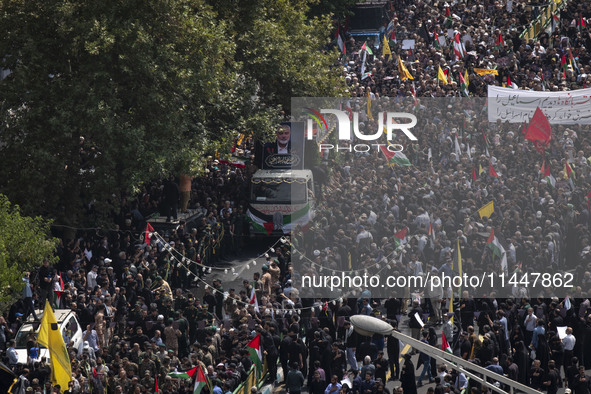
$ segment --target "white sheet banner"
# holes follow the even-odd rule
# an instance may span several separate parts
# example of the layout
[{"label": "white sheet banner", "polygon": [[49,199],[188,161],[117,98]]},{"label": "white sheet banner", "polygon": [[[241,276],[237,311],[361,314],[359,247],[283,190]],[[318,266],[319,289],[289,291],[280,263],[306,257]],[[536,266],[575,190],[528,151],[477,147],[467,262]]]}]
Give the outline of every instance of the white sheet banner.
[{"label": "white sheet banner", "polygon": [[499,119],[504,122],[517,123],[522,123],[529,120],[533,115],[537,107],[543,111],[551,124],[591,124],[591,89],[583,89],[570,91],[552,92],[529,91],[498,87],[488,85],[488,122],[495,122]]}]

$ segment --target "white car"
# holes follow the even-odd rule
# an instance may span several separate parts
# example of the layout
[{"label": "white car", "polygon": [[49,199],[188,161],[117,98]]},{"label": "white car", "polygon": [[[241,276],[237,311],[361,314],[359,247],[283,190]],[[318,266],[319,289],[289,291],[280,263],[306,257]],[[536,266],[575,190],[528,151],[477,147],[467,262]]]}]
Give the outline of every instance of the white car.
[{"label": "white car", "polygon": [[[75,349],[79,349],[83,341],[83,330],[78,321],[74,312],[68,309],[56,309],[54,312],[59,328],[67,346],[72,340]],[[34,321],[31,314],[27,321],[21,327],[17,333],[16,338],[16,349],[18,356],[18,362],[25,364],[28,362],[27,343],[33,339],[36,339],[39,331],[40,322],[44,311],[36,311],[40,321]],[[39,344],[40,349],[38,361],[44,356],[49,361],[49,350]]]}]

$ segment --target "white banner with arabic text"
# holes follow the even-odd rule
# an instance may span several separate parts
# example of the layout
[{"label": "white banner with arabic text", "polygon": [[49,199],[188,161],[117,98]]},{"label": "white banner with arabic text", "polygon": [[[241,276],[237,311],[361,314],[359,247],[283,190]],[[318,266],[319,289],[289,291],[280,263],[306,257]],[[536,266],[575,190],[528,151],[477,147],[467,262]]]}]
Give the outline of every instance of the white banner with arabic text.
[{"label": "white banner with arabic text", "polygon": [[583,89],[570,91],[552,92],[530,91],[492,86],[488,86],[488,122],[496,122],[499,118],[502,122],[521,123],[528,121],[533,115],[537,107],[541,109],[551,124],[591,124],[591,89]]}]

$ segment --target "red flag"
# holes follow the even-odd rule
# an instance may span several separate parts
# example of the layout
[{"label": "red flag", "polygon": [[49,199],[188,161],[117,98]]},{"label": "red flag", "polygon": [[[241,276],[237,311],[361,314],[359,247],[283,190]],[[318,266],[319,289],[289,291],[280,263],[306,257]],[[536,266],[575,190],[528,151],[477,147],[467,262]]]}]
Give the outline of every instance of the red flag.
[{"label": "red flag", "polygon": [[151,236],[154,231],[153,227],[148,223],[147,222],[145,233],[145,237],[144,241],[146,244],[150,244],[150,240]]},{"label": "red flag", "polygon": [[507,80],[507,86],[510,87],[512,86],[510,75],[508,75]]},{"label": "red flag", "polygon": [[498,177],[498,175],[493,167],[491,163],[489,163],[489,176],[494,177]]},{"label": "red flag", "polygon": [[154,391],[155,393],[159,393],[159,390],[157,377],[155,374],[155,386]]},{"label": "red flag", "polygon": [[591,192],[589,192],[586,197],[587,209],[589,212],[589,200],[591,197]]},{"label": "red flag", "polygon": [[581,14],[580,19],[580,26],[581,28],[585,28],[586,27],[586,23],[584,18],[583,18]]},{"label": "red flag", "polygon": [[451,14],[449,7],[446,6],[445,15],[445,17],[449,17]]},{"label": "red flag", "polygon": [[476,170],[475,172],[475,167],[473,167],[472,178],[473,182],[474,181],[477,179]]},{"label": "red flag", "polygon": [[549,121],[539,107],[537,107],[535,112],[526,131],[524,138],[528,140],[533,142],[539,152],[544,150],[545,147],[547,147],[551,139],[551,127]]},{"label": "red flag", "polygon": [[561,62],[562,74],[563,79],[566,79],[566,75],[565,72],[567,68],[567,64],[566,59],[564,53],[563,53],[561,58]]},{"label": "red flag", "polygon": [[543,161],[543,163],[541,167],[540,171],[541,175],[543,172],[545,175],[545,161]]},{"label": "red flag", "polygon": [[395,237],[401,239],[399,240],[404,240],[406,236],[408,229],[408,227],[406,227],[394,234]]}]

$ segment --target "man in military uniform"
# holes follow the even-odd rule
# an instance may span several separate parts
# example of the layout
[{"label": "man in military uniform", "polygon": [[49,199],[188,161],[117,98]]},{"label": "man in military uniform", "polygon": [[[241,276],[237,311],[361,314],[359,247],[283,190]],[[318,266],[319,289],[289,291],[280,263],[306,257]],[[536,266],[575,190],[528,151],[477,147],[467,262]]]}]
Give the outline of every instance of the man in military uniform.
[{"label": "man in military uniform", "polygon": [[[154,378],[151,377],[149,369],[148,371],[147,369],[144,373],[143,377],[140,382],[143,386],[148,388],[152,388],[156,385],[155,384]],[[156,374],[152,375],[155,376],[156,376]]]}]

